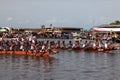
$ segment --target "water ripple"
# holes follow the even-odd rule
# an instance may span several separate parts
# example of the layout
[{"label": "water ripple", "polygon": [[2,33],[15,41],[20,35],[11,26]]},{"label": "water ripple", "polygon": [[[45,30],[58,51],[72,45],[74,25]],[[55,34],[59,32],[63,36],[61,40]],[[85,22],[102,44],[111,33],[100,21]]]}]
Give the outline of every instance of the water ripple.
[{"label": "water ripple", "polygon": [[115,51],[102,53],[91,52],[77,51],[64,51],[64,50],[55,55],[51,55],[51,57],[46,58],[39,57],[35,57],[16,55],[4,55],[0,54],[0,80],[119,80],[120,72],[120,56],[119,51]]}]

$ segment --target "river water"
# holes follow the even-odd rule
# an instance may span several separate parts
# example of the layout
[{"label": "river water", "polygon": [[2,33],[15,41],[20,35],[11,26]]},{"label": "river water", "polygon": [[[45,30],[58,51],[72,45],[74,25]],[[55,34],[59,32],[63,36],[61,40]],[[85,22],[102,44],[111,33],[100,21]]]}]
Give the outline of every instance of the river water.
[{"label": "river water", "polygon": [[53,54],[46,58],[38,57],[26,56],[14,55],[4,54],[0,54],[0,80],[120,80],[120,57],[119,50],[115,51],[103,52],[96,52],[78,51],[68,51],[62,50],[57,54]]}]

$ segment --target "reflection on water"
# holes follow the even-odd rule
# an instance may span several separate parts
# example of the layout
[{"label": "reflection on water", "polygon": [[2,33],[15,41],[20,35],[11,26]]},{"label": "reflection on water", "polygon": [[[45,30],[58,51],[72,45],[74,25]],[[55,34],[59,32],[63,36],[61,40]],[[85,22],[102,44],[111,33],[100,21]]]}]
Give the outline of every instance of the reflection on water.
[{"label": "reflection on water", "polygon": [[75,51],[63,51],[65,50],[61,51],[57,54],[52,55],[49,57],[44,57],[46,58],[40,57],[33,57],[27,56],[13,55],[3,54],[5,55],[0,54],[0,80],[120,80],[119,75],[120,77],[120,56],[119,51],[108,52],[102,53],[104,52],[93,52]]}]

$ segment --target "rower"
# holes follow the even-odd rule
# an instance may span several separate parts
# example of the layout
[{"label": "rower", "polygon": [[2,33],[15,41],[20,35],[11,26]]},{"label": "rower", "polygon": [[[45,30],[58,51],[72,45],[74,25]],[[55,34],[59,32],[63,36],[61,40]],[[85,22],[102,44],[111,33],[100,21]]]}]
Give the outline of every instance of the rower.
[{"label": "rower", "polygon": [[45,50],[45,45],[43,43],[42,48],[42,50]]},{"label": "rower", "polygon": [[56,48],[59,49],[61,47],[60,42],[59,40],[56,44]]},{"label": "rower", "polygon": [[82,46],[84,48],[88,45],[88,41],[85,41]]},{"label": "rower", "polygon": [[66,48],[66,45],[64,40],[61,45],[61,48],[64,49]]},{"label": "rower", "polygon": [[94,40],[93,45],[93,49],[96,49],[97,48],[96,43]]},{"label": "rower", "polygon": [[107,42],[105,42],[104,47],[106,49],[108,49],[108,45]]},{"label": "rower", "polygon": [[68,46],[68,48],[72,48],[72,41],[69,41],[67,48]]}]

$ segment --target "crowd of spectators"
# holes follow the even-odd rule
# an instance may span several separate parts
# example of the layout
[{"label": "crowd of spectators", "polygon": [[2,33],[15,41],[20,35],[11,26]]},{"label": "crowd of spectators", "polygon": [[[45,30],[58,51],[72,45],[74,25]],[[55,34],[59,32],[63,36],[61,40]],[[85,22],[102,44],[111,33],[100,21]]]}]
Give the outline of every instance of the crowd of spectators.
[{"label": "crowd of spectators", "polygon": [[87,32],[81,33],[77,33],[80,35],[76,36],[73,36],[72,31],[71,33],[69,32],[70,33],[64,32],[60,33],[54,32],[41,32],[43,31],[36,32],[32,31],[34,32],[30,31],[21,30],[23,31],[19,30],[16,29],[15,31],[13,28],[13,30],[5,32],[2,32],[0,33],[0,37],[7,38],[19,38],[23,37],[24,38],[32,35],[33,36],[34,36],[38,39],[71,39],[76,38],[80,39],[78,38],[85,39],[91,39],[92,35],[91,33]]},{"label": "crowd of spectators", "polygon": [[26,37],[32,35],[32,36],[36,36],[36,38],[43,38],[52,39],[50,38],[55,39],[72,39],[73,37],[71,33],[61,33],[57,34],[59,33],[49,32],[36,32],[22,31],[17,30],[14,30],[6,32],[1,32],[0,35],[0,37],[7,38],[13,38]]}]

